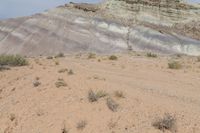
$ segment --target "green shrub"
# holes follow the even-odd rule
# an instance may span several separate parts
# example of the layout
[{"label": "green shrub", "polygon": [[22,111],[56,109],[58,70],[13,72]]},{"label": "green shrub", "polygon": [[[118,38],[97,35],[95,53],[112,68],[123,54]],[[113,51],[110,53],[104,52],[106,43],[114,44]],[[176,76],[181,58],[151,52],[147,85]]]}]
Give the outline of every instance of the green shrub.
[{"label": "green shrub", "polygon": [[149,57],[153,58],[157,58],[157,55],[155,54],[150,52],[149,54],[148,52],[146,56]]},{"label": "green shrub", "polygon": [[0,55],[0,66],[5,66],[3,65],[12,66],[23,66],[28,65],[28,61],[23,57],[19,55]]},{"label": "green shrub", "polygon": [[171,69],[178,69],[182,68],[182,66],[179,62],[175,61],[171,61],[173,62],[168,63],[168,67]]},{"label": "green shrub", "polygon": [[109,58],[109,60],[117,60],[119,58],[117,56],[113,55],[112,54]]}]

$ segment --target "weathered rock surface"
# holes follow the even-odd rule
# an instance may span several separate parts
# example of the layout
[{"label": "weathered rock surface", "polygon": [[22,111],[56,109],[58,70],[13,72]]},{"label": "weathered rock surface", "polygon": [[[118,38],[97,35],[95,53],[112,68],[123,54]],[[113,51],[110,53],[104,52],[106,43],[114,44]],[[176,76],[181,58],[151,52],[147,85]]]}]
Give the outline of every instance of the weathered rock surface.
[{"label": "weathered rock surface", "polygon": [[55,54],[59,52],[69,53],[76,52],[91,52],[106,53],[121,52],[129,50],[142,51],[150,51],[164,53],[181,53],[193,55],[200,55],[200,33],[199,29],[200,15],[200,8],[197,6],[193,6],[178,2],[167,0],[141,0],[143,1],[135,0],[109,0],[99,5],[83,4],[75,4],[73,3],[50,10],[46,12],[28,17],[18,18],[0,21],[0,53],[17,54],[22,54],[31,56],[40,55],[46,55]]}]

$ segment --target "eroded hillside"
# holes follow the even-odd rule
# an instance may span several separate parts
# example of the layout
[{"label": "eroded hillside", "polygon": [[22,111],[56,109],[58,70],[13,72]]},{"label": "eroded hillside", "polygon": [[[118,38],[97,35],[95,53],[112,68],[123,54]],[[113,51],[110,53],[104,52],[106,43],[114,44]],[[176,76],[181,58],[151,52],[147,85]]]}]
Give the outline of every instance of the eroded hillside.
[{"label": "eroded hillside", "polygon": [[81,52],[79,51],[86,52],[110,53],[119,52],[124,52],[128,50],[141,51],[150,51],[169,54],[174,53],[182,53],[192,55],[200,55],[200,43],[199,39],[200,31],[199,32],[200,8],[196,5],[190,5],[177,1],[176,2],[167,0],[145,0],[141,1],[131,0],[109,0],[99,4],[94,5],[92,4],[78,4],[72,3],[38,14],[29,17],[17,18],[0,21],[0,53],[21,54],[32,56],[37,55],[48,55],[62,52],[66,53]]}]

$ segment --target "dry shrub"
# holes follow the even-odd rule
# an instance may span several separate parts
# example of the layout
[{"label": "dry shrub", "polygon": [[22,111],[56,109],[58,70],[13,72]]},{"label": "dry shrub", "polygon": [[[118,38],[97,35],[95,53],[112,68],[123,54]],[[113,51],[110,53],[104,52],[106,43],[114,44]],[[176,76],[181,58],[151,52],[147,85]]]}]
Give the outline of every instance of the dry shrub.
[{"label": "dry shrub", "polygon": [[107,98],[107,105],[110,110],[114,112],[116,112],[119,106],[120,105],[116,103],[113,99],[109,98]]},{"label": "dry shrub", "polygon": [[89,53],[88,58],[89,59],[95,59],[96,58],[96,54],[92,53]]},{"label": "dry shrub", "polygon": [[149,57],[153,58],[157,58],[157,54],[156,54],[149,52],[149,54],[148,52],[146,56]]},{"label": "dry shrub", "polygon": [[67,83],[62,79],[58,79],[58,80],[55,84],[56,87],[58,88],[62,87],[66,87],[67,85]]},{"label": "dry shrub", "polygon": [[88,92],[88,98],[89,102],[94,102],[98,101],[98,99],[105,97],[108,95],[105,91],[102,91],[102,90],[95,93],[91,90]]},{"label": "dry shrub", "polygon": [[164,132],[166,130],[170,130],[168,131],[175,132],[176,130],[176,121],[175,117],[168,114],[164,114],[166,115],[162,118],[157,119],[155,122],[153,122],[152,126],[156,127],[155,128],[160,130]]},{"label": "dry shrub", "polygon": [[120,98],[125,98],[125,94],[121,91],[115,91],[114,93],[115,97]]},{"label": "dry shrub", "polygon": [[98,101],[98,98],[95,93],[91,90],[88,92],[88,98],[89,102],[94,102]]},{"label": "dry shrub", "polygon": [[118,60],[118,57],[114,55],[110,55],[112,56],[109,56],[109,60]]},{"label": "dry shrub", "polygon": [[68,69],[66,68],[62,69],[61,69],[57,72],[59,73],[63,73],[68,71]]},{"label": "dry shrub", "polygon": [[171,69],[181,69],[182,67],[182,65],[177,61],[173,61],[169,63],[168,62],[168,67]]},{"label": "dry shrub", "polygon": [[77,128],[78,130],[82,130],[86,127],[87,123],[85,120],[83,120],[77,123]]}]

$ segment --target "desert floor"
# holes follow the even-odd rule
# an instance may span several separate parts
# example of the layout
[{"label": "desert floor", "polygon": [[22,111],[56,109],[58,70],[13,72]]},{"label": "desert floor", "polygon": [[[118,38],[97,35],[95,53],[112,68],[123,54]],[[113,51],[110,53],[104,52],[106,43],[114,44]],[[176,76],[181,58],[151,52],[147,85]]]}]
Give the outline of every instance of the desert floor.
[{"label": "desert floor", "polygon": [[[147,57],[144,55],[140,55],[134,54],[118,54],[118,60],[109,60],[107,55],[97,55],[92,59],[88,59],[87,54],[79,55],[70,55],[62,58],[50,59],[46,59],[46,57],[28,58],[29,62],[29,66],[17,67],[13,67],[9,70],[4,70],[0,72],[0,133],[76,133],[80,132],[85,133],[162,133],[163,131],[152,126],[154,122],[168,114],[175,118],[175,123],[174,130],[165,130],[166,133],[170,132],[185,133],[200,133],[200,64],[195,57],[189,57],[185,56],[181,57],[171,56],[159,56],[156,58]],[[98,101],[90,102],[88,98],[88,93],[91,89],[94,93],[103,92],[107,94],[106,96],[98,99]],[[178,60],[184,66],[180,69],[176,70],[168,68],[168,63],[172,60]],[[108,108],[107,103],[107,98],[111,98],[115,103],[119,105],[115,112]],[[59,82],[63,82],[60,87],[55,84]]]}]

